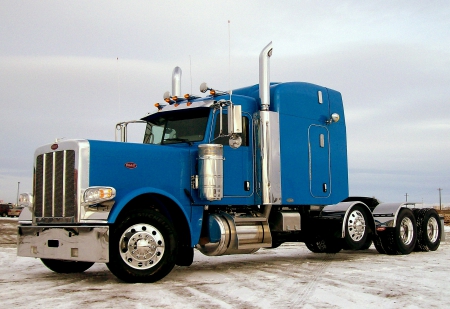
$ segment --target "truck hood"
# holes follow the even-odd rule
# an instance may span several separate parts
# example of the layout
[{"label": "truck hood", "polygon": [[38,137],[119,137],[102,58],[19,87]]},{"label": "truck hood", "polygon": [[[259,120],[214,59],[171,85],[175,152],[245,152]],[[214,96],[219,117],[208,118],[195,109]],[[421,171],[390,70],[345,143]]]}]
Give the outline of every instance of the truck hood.
[{"label": "truck hood", "polygon": [[90,150],[89,186],[111,186],[115,188],[117,192],[116,199],[118,200],[130,191],[130,188],[138,189],[141,188],[157,188],[179,198],[185,197],[183,189],[189,189],[190,185],[191,167],[190,158],[197,149],[186,144],[185,147],[165,145],[141,144],[99,141],[89,140]]}]

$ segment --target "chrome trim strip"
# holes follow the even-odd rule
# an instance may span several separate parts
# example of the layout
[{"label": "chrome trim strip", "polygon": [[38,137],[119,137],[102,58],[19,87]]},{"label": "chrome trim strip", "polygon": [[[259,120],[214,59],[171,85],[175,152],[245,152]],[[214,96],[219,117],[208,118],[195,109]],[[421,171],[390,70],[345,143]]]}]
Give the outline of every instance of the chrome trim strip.
[{"label": "chrome trim strip", "polygon": [[279,113],[268,111],[260,111],[257,115],[259,119],[258,134],[259,155],[257,157],[260,174],[262,204],[266,205],[271,204],[281,204],[282,200],[281,185],[281,174],[280,151]]}]

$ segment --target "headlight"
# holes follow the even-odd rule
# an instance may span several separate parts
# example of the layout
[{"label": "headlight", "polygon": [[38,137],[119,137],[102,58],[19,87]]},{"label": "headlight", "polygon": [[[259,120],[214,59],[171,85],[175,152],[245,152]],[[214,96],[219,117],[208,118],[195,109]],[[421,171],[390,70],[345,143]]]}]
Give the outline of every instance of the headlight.
[{"label": "headlight", "polygon": [[33,204],[33,195],[30,193],[21,193],[19,196],[19,205],[25,207],[31,207]]},{"label": "headlight", "polygon": [[91,205],[95,204],[112,199],[114,198],[116,194],[116,190],[114,188],[110,187],[90,187],[85,190],[83,197],[83,202],[86,204]]}]

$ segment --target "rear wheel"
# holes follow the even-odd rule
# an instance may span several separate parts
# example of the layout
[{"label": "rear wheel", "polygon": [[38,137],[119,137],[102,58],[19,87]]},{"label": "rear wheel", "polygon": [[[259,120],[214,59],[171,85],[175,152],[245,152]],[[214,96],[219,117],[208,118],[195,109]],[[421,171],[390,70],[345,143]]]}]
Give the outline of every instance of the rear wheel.
[{"label": "rear wheel", "polygon": [[94,263],[92,262],[72,261],[60,260],[50,259],[46,259],[42,258],[41,260],[44,265],[51,270],[57,273],[80,273],[85,271],[91,267]]},{"label": "rear wheel", "polygon": [[177,252],[177,246],[175,230],[172,224],[162,215],[159,212],[151,210],[141,210],[130,213],[118,224],[111,228],[110,253],[108,267],[112,273],[120,279],[127,282],[154,282],[163,278],[172,270],[175,264]]},{"label": "rear wheel", "polygon": [[351,208],[346,218],[345,227],[345,238],[344,236],[345,248],[352,250],[356,250],[367,249],[371,245],[369,237],[369,233],[368,218],[366,212],[361,205],[356,205]]},{"label": "rear wheel", "polygon": [[434,209],[421,209],[416,212],[417,228],[417,242],[415,250],[420,251],[436,251],[440,244],[442,230],[439,216]]},{"label": "rear wheel", "polygon": [[402,208],[399,212],[397,217],[396,226],[390,229],[383,232],[382,237],[382,245],[385,250],[387,254],[401,254],[405,255],[412,252],[416,244],[417,236],[417,232],[416,221],[414,216],[411,210],[406,208]]}]

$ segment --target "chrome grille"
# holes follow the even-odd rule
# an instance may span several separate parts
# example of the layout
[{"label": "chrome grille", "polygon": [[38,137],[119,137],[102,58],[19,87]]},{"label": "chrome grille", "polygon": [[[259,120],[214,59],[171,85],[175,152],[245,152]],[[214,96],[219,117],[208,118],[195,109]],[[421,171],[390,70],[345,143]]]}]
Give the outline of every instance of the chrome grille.
[{"label": "chrome grille", "polygon": [[37,222],[52,223],[75,222],[76,213],[77,206],[75,194],[77,192],[75,160],[75,150],[62,150],[38,155],[36,159],[34,197],[35,195],[35,205],[34,214]]}]

